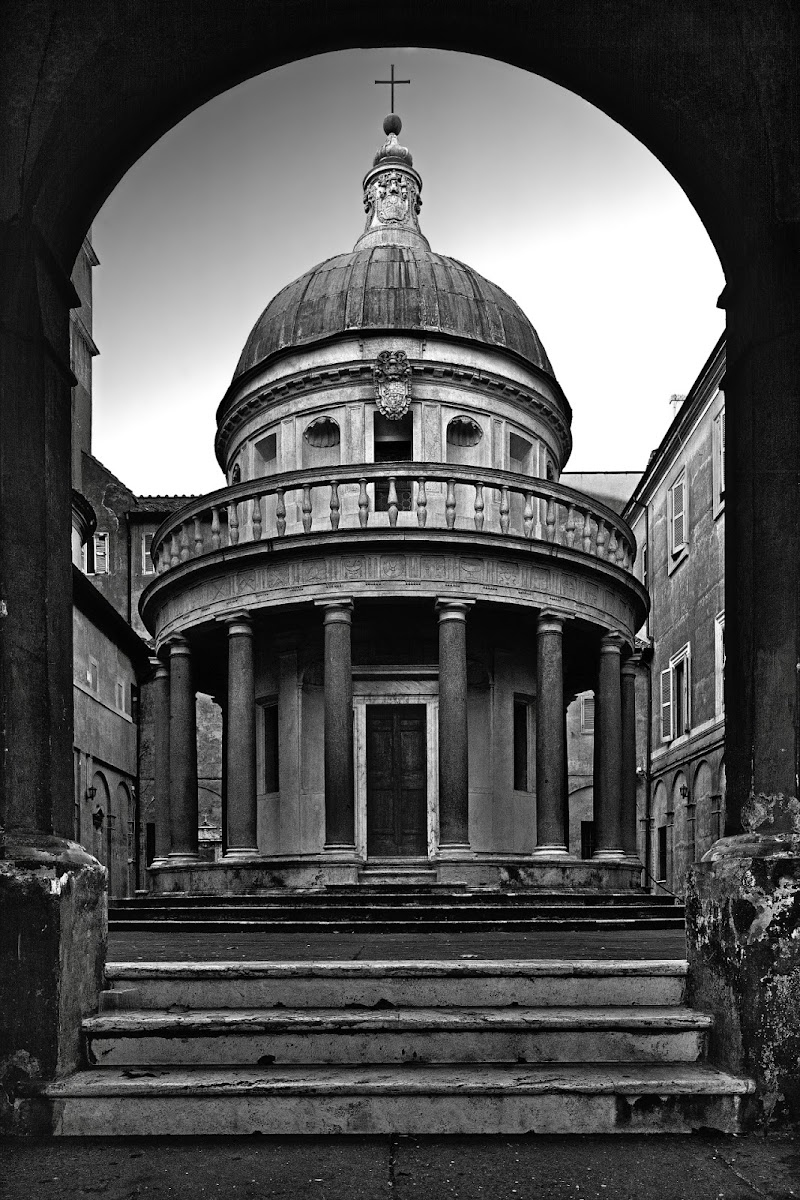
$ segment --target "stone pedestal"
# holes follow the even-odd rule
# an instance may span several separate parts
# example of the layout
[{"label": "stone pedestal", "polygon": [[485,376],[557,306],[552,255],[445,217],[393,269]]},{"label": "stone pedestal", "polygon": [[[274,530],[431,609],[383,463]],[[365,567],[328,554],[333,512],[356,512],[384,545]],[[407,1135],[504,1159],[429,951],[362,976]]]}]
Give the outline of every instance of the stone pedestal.
[{"label": "stone pedestal", "polygon": [[81,1020],[96,1010],[103,983],[107,922],[106,870],[77,844],[43,833],[8,835],[0,862],[0,1011],[4,1033],[0,1045],[0,1134],[21,1133],[46,1135],[51,1131],[37,1124],[36,1109],[28,1102],[39,1082],[62,1076],[82,1065]]},{"label": "stone pedestal", "polygon": [[688,977],[688,1004],[713,1013],[715,1019],[709,1050],[713,1063],[754,1078],[757,1088],[751,1119],[765,1130],[800,1123],[800,836],[745,834],[721,839],[689,873],[686,890]]}]

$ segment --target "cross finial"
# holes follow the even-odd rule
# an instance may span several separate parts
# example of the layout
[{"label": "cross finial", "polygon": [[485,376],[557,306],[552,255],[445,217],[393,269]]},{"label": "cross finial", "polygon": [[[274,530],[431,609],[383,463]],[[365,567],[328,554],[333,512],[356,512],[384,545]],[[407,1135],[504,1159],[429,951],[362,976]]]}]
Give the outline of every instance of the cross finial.
[{"label": "cross finial", "polygon": [[394,114],[394,90],[396,85],[410,84],[410,79],[405,80],[395,79],[394,73],[395,69],[394,64],[391,64],[390,80],[376,80],[375,85],[389,85],[391,90],[390,106],[391,105],[390,111]]}]

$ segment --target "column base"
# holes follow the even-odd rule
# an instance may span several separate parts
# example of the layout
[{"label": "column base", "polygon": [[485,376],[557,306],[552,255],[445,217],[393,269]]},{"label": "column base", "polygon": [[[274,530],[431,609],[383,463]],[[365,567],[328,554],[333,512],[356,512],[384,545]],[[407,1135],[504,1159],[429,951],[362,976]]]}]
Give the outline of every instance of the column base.
[{"label": "column base", "polygon": [[155,868],[161,868],[167,866],[169,863],[169,857],[162,855],[154,858],[146,869],[151,870]]},{"label": "column base", "polygon": [[356,849],[354,843],[332,843],[326,842],[323,847],[326,857],[331,857],[337,859],[344,859],[351,860],[356,858]]},{"label": "column base", "polygon": [[600,861],[611,861],[618,862],[625,861],[626,855],[623,849],[605,849],[596,850],[592,856],[593,860]]},{"label": "column base", "polygon": [[569,853],[567,846],[563,844],[545,844],[541,845],[537,845],[531,853],[531,858],[547,858],[570,859],[575,857]]},{"label": "column base", "polygon": [[169,866],[186,864],[190,865],[200,861],[200,855],[196,852],[186,852],[176,851],[169,854],[166,861]]},{"label": "column base", "polygon": [[221,857],[227,861],[250,860],[261,857],[258,847],[238,847],[227,849]]},{"label": "column base", "polygon": [[441,860],[454,859],[462,859],[465,857],[472,857],[472,851],[469,842],[464,842],[441,844],[438,848],[436,857]]}]

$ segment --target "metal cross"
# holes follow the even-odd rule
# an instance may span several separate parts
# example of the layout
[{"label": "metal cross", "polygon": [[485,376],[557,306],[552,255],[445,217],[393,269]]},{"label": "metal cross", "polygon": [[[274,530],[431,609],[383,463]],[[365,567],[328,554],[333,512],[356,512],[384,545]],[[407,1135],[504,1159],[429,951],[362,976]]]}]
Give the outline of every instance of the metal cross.
[{"label": "metal cross", "polygon": [[375,85],[389,85],[391,89],[391,106],[390,111],[394,114],[394,90],[396,85],[410,84],[411,80],[399,80],[394,78],[394,64],[391,64],[391,76],[389,80],[376,80]]}]

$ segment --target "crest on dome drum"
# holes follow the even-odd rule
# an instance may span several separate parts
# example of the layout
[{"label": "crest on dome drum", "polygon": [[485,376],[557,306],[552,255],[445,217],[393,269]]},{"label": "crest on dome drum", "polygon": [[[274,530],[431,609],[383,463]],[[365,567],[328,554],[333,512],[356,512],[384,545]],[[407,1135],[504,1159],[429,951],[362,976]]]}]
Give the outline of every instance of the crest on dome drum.
[{"label": "crest on dome drum", "polygon": [[411,402],[411,369],[405,352],[400,350],[385,350],[378,355],[373,370],[377,407],[382,415],[391,420],[399,420],[408,412]]}]

